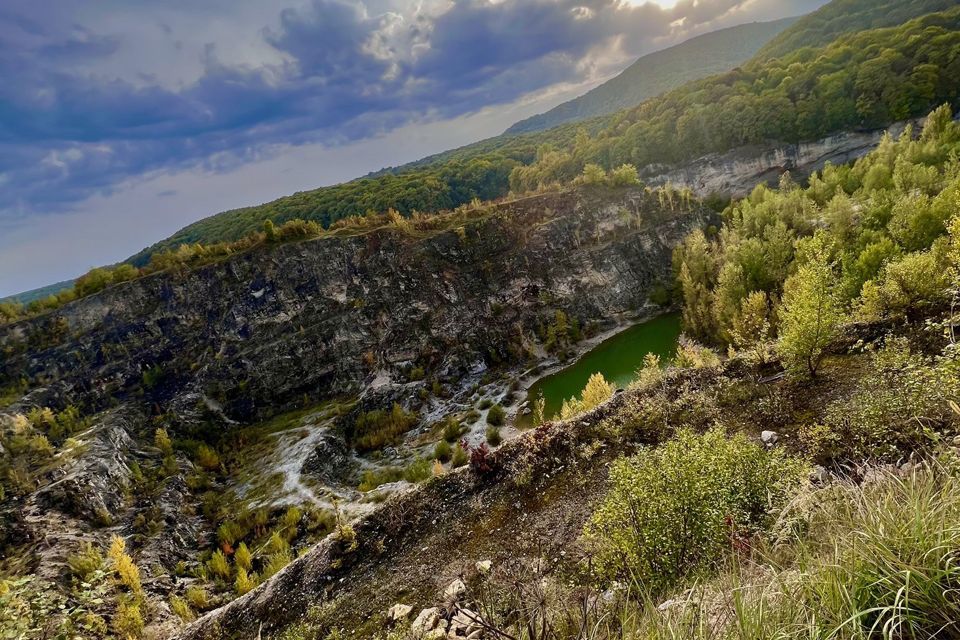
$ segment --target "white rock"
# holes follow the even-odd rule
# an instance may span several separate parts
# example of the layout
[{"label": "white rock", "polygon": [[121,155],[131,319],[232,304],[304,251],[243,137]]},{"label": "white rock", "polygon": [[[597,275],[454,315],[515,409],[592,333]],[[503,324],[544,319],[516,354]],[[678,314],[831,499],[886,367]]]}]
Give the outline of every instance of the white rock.
[{"label": "white rock", "polygon": [[411,633],[418,635],[435,629],[440,621],[440,611],[438,607],[433,607],[422,610],[411,624]]},{"label": "white rock", "polygon": [[404,620],[409,616],[412,611],[412,607],[408,605],[400,603],[396,603],[388,611],[387,615],[388,619],[391,623],[399,622]]},{"label": "white rock", "polygon": [[776,444],[779,439],[779,436],[777,432],[768,430],[766,430],[761,433],[761,441],[765,444],[769,446]]},{"label": "white rock", "polygon": [[819,485],[827,484],[830,479],[830,473],[823,467],[819,465],[815,465],[810,473],[810,481]]},{"label": "white rock", "polygon": [[456,614],[451,621],[451,631],[457,631],[461,630],[468,634],[478,629],[482,629],[482,625],[479,624],[480,616],[476,613],[468,609],[460,609]]},{"label": "white rock", "polygon": [[458,578],[450,583],[443,593],[444,599],[448,601],[456,600],[466,593],[467,588],[465,584],[461,579]]},{"label": "white rock", "polygon": [[489,560],[484,560],[476,562],[476,568],[479,573],[484,575],[488,574],[491,570],[492,566],[492,562]]}]

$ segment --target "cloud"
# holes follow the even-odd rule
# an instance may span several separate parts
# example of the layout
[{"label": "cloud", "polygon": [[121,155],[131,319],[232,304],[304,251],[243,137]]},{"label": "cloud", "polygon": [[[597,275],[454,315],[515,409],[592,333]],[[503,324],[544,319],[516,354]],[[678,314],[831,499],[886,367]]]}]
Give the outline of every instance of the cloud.
[{"label": "cloud", "polygon": [[[82,10],[68,0],[53,0],[51,4],[12,0],[0,13],[0,131],[0,172],[9,178],[0,198],[0,216],[64,210],[94,193],[108,193],[116,183],[150,172],[198,167],[221,171],[261,156],[277,144],[345,143],[383,133],[430,114],[437,118],[453,118],[492,105],[505,104],[555,84],[582,81],[589,74],[604,73],[651,48],[656,41],[694,32],[734,11],[748,9],[756,0],[682,0],[670,11],[653,4],[635,6],[619,0],[423,0],[418,3],[382,0],[314,0],[305,6],[282,9],[269,19],[249,2],[171,3],[166,15],[147,3],[103,2]],[[185,49],[193,54],[181,77],[158,66],[155,58],[179,60]],[[217,22],[233,8],[250,21],[225,34]],[[152,52],[138,49],[140,39],[151,43]],[[203,27],[220,36],[206,42]]]}]

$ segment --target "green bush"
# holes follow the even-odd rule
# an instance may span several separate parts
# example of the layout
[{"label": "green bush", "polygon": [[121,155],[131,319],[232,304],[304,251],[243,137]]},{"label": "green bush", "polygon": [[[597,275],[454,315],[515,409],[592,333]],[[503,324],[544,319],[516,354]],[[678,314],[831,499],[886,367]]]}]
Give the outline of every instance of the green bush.
[{"label": "green bush", "polygon": [[361,414],[356,420],[352,432],[348,435],[357,451],[362,452],[373,451],[396,443],[400,437],[414,426],[418,419],[416,413],[406,411],[400,405],[395,403],[390,411],[376,410]]},{"label": "green bush", "polygon": [[938,432],[959,418],[950,409],[949,402],[960,396],[960,363],[950,355],[931,358],[911,353],[905,340],[888,340],[886,344],[871,355],[871,363],[857,390],[848,397],[836,400],[828,405],[825,417],[825,427],[839,435],[842,450],[856,458],[878,458],[897,459],[904,451],[922,449],[936,442]]},{"label": "green bush", "polygon": [[451,443],[456,441],[461,433],[461,426],[459,422],[451,416],[448,416],[445,422],[443,430],[443,436],[444,440]]},{"label": "green bush", "polygon": [[500,428],[495,426],[491,426],[486,429],[485,435],[487,443],[493,446],[497,446],[502,443],[502,438]]},{"label": "green bush", "polygon": [[436,444],[433,455],[434,459],[444,462],[448,462],[452,455],[452,447],[446,440],[442,440]]},{"label": "green bush", "polygon": [[469,455],[465,448],[460,444],[458,443],[454,449],[451,461],[451,468],[457,468],[465,466],[469,460]]},{"label": "green bush", "polygon": [[611,468],[611,488],[586,527],[586,537],[596,548],[595,567],[603,579],[637,579],[650,593],[659,593],[685,576],[706,570],[721,558],[733,535],[748,534],[767,525],[773,511],[782,506],[804,475],[804,466],[777,451],[769,453],[740,434],[729,439],[718,426],[702,436],[683,430],[664,445],[618,461]]},{"label": "green bush", "polygon": [[80,547],[76,553],[68,556],[67,563],[71,572],[75,577],[84,582],[89,580],[90,576],[103,566],[103,554],[89,542]]},{"label": "green bush", "polygon": [[491,406],[487,414],[487,424],[494,426],[502,426],[505,421],[506,413],[502,406],[496,403],[495,405]]}]

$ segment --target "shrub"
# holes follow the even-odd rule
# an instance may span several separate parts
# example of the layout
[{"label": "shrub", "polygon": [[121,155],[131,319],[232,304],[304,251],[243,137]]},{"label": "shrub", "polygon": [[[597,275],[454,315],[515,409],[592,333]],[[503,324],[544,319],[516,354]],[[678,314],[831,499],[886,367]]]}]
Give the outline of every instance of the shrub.
[{"label": "shrub", "polygon": [[674,359],[674,365],[679,368],[684,369],[707,369],[714,368],[720,365],[720,358],[713,350],[690,340],[682,340],[678,346],[676,355]]},{"label": "shrub", "polygon": [[[470,462],[471,471],[478,474],[486,474],[493,470],[490,461],[490,451],[486,443],[482,443],[478,446],[473,448],[469,448]],[[464,442],[463,447],[468,450],[468,447]]]},{"label": "shrub", "polygon": [[247,571],[251,571],[253,557],[246,544],[241,542],[237,548],[234,557],[234,561],[238,568]]},{"label": "shrub", "polygon": [[130,555],[126,554],[126,548],[125,541],[120,536],[113,535],[108,555],[112,563],[115,572],[120,583],[127,587],[131,592],[137,595],[142,594],[142,590],[139,569],[133,561]]},{"label": "shrub", "polygon": [[203,587],[196,585],[189,585],[185,591],[184,596],[187,603],[193,610],[203,611],[207,610],[210,606],[209,596],[207,592]]},{"label": "shrub", "polygon": [[892,316],[896,316],[945,300],[951,283],[950,271],[947,267],[944,251],[938,244],[933,250],[908,254],[895,261],[888,263],[878,278],[867,282],[863,285],[858,315],[868,320],[877,320]]},{"label": "shrub", "polygon": [[263,569],[263,579],[268,579],[280,571],[292,561],[292,557],[288,549],[287,551],[274,553],[268,557],[268,559]]},{"label": "shrub", "polygon": [[611,469],[611,487],[586,527],[586,537],[597,547],[596,568],[603,578],[638,579],[650,593],[659,593],[684,576],[710,568],[729,545],[732,537],[750,533],[769,524],[771,510],[783,506],[789,494],[802,480],[805,470],[800,463],[787,458],[779,451],[769,453],[743,436],[729,438],[717,426],[702,436],[684,430],[659,448],[646,450],[636,456],[618,460]]},{"label": "shrub", "polygon": [[451,416],[448,416],[445,421],[443,431],[443,436],[444,440],[450,443],[455,442],[461,433],[461,425],[456,419]]},{"label": "shrub", "polygon": [[448,462],[452,455],[452,447],[446,440],[442,440],[436,444],[433,455],[434,459],[444,462]]},{"label": "shrub", "polygon": [[376,410],[361,414],[356,420],[352,432],[349,437],[357,451],[361,452],[377,450],[395,443],[399,440],[400,436],[410,430],[416,423],[418,419],[415,413],[404,410],[400,405],[395,403],[390,411]]},{"label": "shrub", "polygon": [[637,168],[631,164],[624,164],[612,170],[609,177],[609,183],[613,186],[637,186],[641,184]]},{"label": "shrub", "polygon": [[231,573],[229,561],[222,551],[218,549],[207,562],[206,565],[211,574],[224,580],[229,580]]},{"label": "shrub", "polygon": [[258,576],[255,574],[248,574],[247,570],[238,566],[236,578],[234,584],[234,588],[237,595],[241,596],[247,593],[253,589],[258,585]]},{"label": "shrub", "polygon": [[582,172],[578,180],[579,183],[592,186],[606,184],[607,180],[607,175],[605,170],[599,165],[591,163],[587,163],[584,167]]},{"label": "shrub", "polygon": [[824,422],[826,427],[837,433],[852,455],[859,457],[897,458],[903,450],[921,449],[935,442],[937,432],[958,419],[949,409],[949,402],[960,395],[960,363],[950,355],[930,358],[911,353],[905,340],[890,340],[872,355],[870,368],[857,389],[850,397],[837,400],[828,405]]},{"label": "shrub", "polygon": [[408,377],[410,381],[420,381],[424,379],[425,375],[425,370],[421,367],[412,367],[409,372]]},{"label": "shrub", "polygon": [[217,532],[218,542],[224,550],[231,550],[236,541],[244,537],[245,533],[243,527],[233,520],[227,520],[219,526]]},{"label": "shrub", "polygon": [[68,556],[67,563],[73,575],[83,582],[88,581],[92,574],[101,568],[103,563],[103,557],[100,551],[90,543],[84,543],[76,553]]},{"label": "shrub", "polygon": [[486,420],[489,425],[496,426],[501,426],[505,423],[506,413],[502,406],[498,404],[494,404],[488,411]]},{"label": "shrub", "polygon": [[112,621],[112,625],[116,633],[121,637],[140,637],[143,631],[144,622],[139,602],[128,597],[124,597],[119,600],[117,608]]},{"label": "shrub", "polygon": [[615,389],[614,385],[606,381],[602,373],[593,373],[581,393],[581,398],[572,398],[563,402],[560,414],[561,419],[566,420],[593,409],[609,399],[614,393]]},{"label": "shrub", "polygon": [[169,601],[171,611],[184,622],[187,623],[194,621],[196,619],[196,615],[186,600],[176,595],[171,595]]},{"label": "shrub", "polygon": [[303,512],[297,506],[290,506],[284,513],[280,521],[279,525],[287,535],[288,539],[296,536],[300,523],[303,517]]},{"label": "shrub", "polygon": [[268,554],[273,554],[288,553],[290,548],[289,542],[277,532],[275,530],[271,535],[266,546],[266,550]]},{"label": "shrub", "polygon": [[501,431],[499,427],[491,426],[487,428],[485,435],[487,443],[491,446],[495,447],[500,445],[502,441]]},{"label": "shrub", "polygon": [[156,447],[160,450],[163,456],[169,456],[173,454],[173,447],[172,442],[166,430],[162,428],[158,428],[155,432],[154,442]]},{"label": "shrub", "polygon": [[797,273],[786,281],[781,316],[780,340],[777,349],[787,369],[795,373],[805,371],[810,377],[814,377],[822,361],[827,345],[834,339],[843,318],[836,291],[838,283],[822,247],[814,247],[814,252],[809,261],[798,269]]},{"label": "shrub", "polygon": [[462,467],[469,462],[469,455],[467,449],[459,442],[454,448],[451,460],[451,468],[457,468]]},{"label": "shrub", "polygon": [[419,458],[407,466],[404,472],[404,479],[411,483],[418,483],[431,477],[431,472],[432,468],[431,461],[425,458]]},{"label": "shrub", "polygon": [[204,469],[209,471],[213,471],[219,468],[220,464],[220,458],[216,451],[211,447],[205,444],[201,444],[197,450],[196,459],[197,463]]}]

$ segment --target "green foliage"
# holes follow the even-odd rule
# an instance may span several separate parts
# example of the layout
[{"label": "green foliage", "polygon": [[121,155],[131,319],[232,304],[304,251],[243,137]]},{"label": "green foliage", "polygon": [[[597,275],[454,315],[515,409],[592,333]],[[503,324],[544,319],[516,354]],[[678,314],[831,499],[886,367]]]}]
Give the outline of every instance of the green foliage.
[{"label": "green foliage", "polygon": [[198,465],[202,468],[208,471],[213,471],[219,469],[221,462],[220,457],[216,450],[210,446],[202,443],[197,449],[195,458]]},{"label": "green foliage", "polygon": [[793,372],[805,371],[812,377],[816,375],[826,348],[835,337],[843,317],[836,291],[838,283],[824,250],[820,248],[786,283],[781,318],[781,333],[777,349],[786,367]]},{"label": "green foliage", "polygon": [[801,18],[794,24],[765,44],[755,56],[760,60],[781,56],[805,48],[822,46],[846,34],[861,30],[895,26],[922,15],[952,8],[955,3],[951,0],[834,0],[810,14]]},{"label": "green foliage", "polygon": [[460,435],[462,430],[459,422],[452,416],[447,416],[444,421],[443,434],[444,440],[448,442],[455,442]]},{"label": "green foliage", "polygon": [[732,71],[678,88],[610,118],[610,122],[593,137],[564,150],[544,149],[533,164],[514,168],[509,183],[514,192],[534,191],[541,186],[572,181],[589,162],[609,169],[627,163],[641,168],[654,163],[677,163],[712,152],[719,152],[746,145],[778,141],[814,140],[839,130],[856,127],[880,127],[924,113],[955,98],[957,63],[951,52],[960,40],[960,9],[952,7],[940,13],[928,15],[892,28],[863,31],[815,49],[801,49],[778,58],[758,59]]},{"label": "green foliage", "polygon": [[363,413],[358,416],[351,431],[347,433],[348,439],[359,452],[373,451],[396,443],[402,435],[411,429],[419,421],[416,413],[407,411],[396,402],[390,411],[378,410]]},{"label": "green foliage", "polygon": [[685,332],[701,340],[735,346],[755,360],[765,360],[768,342],[781,335],[781,353],[794,370],[814,371],[836,322],[852,308],[862,319],[875,320],[915,315],[946,300],[951,281],[950,243],[945,238],[960,195],[960,168],[952,159],[960,150],[960,127],[953,121],[949,106],[931,112],[918,139],[909,128],[898,140],[886,136],[874,151],[847,167],[828,166],[803,189],[785,177],[777,191],[761,187],[726,211],[724,225],[714,239],[696,231],[674,252],[675,268],[684,304],[683,315]]},{"label": "green foliage", "polygon": [[504,408],[499,404],[494,404],[488,409],[486,420],[489,425],[496,426],[501,426],[505,423],[506,413]]},{"label": "green foliage", "polygon": [[453,454],[451,460],[451,468],[459,468],[465,466],[469,461],[469,453],[459,442],[454,448]]},{"label": "green foliage", "polygon": [[211,605],[208,592],[202,587],[194,584],[187,587],[184,593],[184,597],[187,603],[192,610],[203,611],[209,609]]},{"label": "green foliage", "polygon": [[727,71],[743,64],[765,43],[787,26],[793,19],[772,22],[749,23],[699,36],[675,46],[643,56],[619,75],[583,95],[546,112],[521,121],[508,129],[511,134],[545,130],[566,122],[606,115],[621,109],[633,107],[649,99],[689,82]]},{"label": "green foliage", "polygon": [[120,637],[131,638],[136,638],[141,636],[144,628],[144,622],[143,615],[141,611],[140,601],[127,597],[119,599],[117,609],[112,619],[112,628]]},{"label": "green foliage", "polygon": [[238,566],[236,578],[234,584],[234,589],[237,595],[241,596],[247,593],[253,589],[258,585],[258,578],[257,574],[248,574],[247,570]]},{"label": "green foliage", "polygon": [[139,569],[131,557],[126,551],[126,545],[124,539],[118,536],[114,535],[111,541],[111,545],[108,552],[108,557],[111,561],[112,567],[119,583],[126,587],[133,595],[139,598],[142,597],[143,593]]},{"label": "green foliage", "polygon": [[728,438],[719,427],[701,436],[685,430],[662,446],[616,462],[611,469],[611,488],[586,527],[586,537],[596,546],[595,566],[600,575],[608,579],[623,578],[638,580],[650,593],[660,593],[685,576],[711,569],[730,544],[731,535],[755,531],[768,525],[775,510],[783,506],[804,475],[803,466],[778,452],[767,452],[741,435]]},{"label": "green foliage", "polygon": [[434,449],[433,455],[434,459],[443,462],[448,462],[452,455],[452,448],[449,442],[445,439],[437,443]]},{"label": "green foliage", "polygon": [[169,599],[170,609],[178,618],[185,623],[190,623],[196,619],[196,615],[186,600],[176,595],[171,595]]},{"label": "green foliage", "polygon": [[892,339],[872,354],[870,368],[857,389],[849,398],[836,400],[827,407],[825,426],[840,436],[850,455],[856,458],[876,458],[897,459],[905,451],[924,449],[936,442],[938,432],[955,423],[958,417],[950,409],[949,403],[960,398],[960,365],[950,349],[942,356],[932,358],[912,353],[905,341]]},{"label": "green foliage", "polygon": [[159,449],[162,455],[167,456],[171,456],[173,453],[173,444],[166,430],[162,428],[158,428],[155,432],[154,442],[155,446]]},{"label": "green foliage", "polygon": [[486,429],[485,438],[486,442],[492,446],[499,446],[502,441],[501,429],[499,428],[501,427],[491,426]]},{"label": "green foliage", "polygon": [[[522,638],[533,625],[550,630],[545,638],[572,638],[585,628],[595,640],[638,638],[654,640],[782,640],[896,638],[910,639],[955,638],[960,634],[960,603],[953,594],[960,572],[955,560],[960,538],[956,523],[960,515],[960,490],[955,457],[940,465],[923,466],[905,477],[879,472],[871,483],[836,482],[819,489],[800,489],[782,515],[783,527],[752,540],[749,560],[730,562],[715,579],[693,579],[678,585],[666,600],[628,584],[620,597],[608,590],[604,595],[542,572],[513,569],[502,578],[494,575],[469,596],[477,599],[476,609],[484,611],[484,623],[499,636]],[[570,607],[570,602],[591,602],[591,607]]]},{"label": "green foliage", "polygon": [[103,565],[103,557],[101,551],[89,543],[85,543],[79,548],[77,552],[68,556],[67,560],[67,564],[72,574],[78,579],[83,582],[88,582],[95,572],[100,570]]},{"label": "green foliage", "polygon": [[238,568],[247,571],[251,571],[253,557],[247,546],[243,541],[238,546],[234,555],[234,561]]}]

